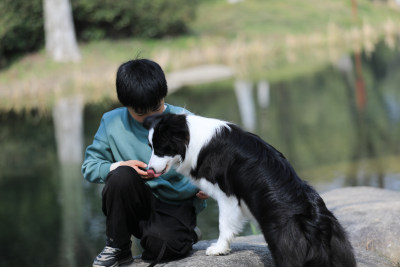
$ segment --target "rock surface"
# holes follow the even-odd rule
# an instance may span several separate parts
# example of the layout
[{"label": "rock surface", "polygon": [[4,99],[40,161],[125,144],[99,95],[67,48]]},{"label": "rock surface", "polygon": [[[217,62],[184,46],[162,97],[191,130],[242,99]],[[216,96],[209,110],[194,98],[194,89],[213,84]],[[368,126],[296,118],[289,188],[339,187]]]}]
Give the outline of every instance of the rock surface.
[{"label": "rock surface", "polygon": [[393,191],[370,187],[350,187],[330,191],[322,195],[328,208],[332,211],[348,232],[353,246],[362,249],[373,252],[384,257],[393,262],[394,266],[399,266],[395,264],[400,264],[400,192]]},{"label": "rock surface", "polygon": [[[355,251],[358,267],[372,267],[399,266],[400,262],[400,193],[392,191],[375,188],[365,187],[354,187],[333,190],[322,195],[328,207],[337,217],[344,227],[348,232]],[[253,266],[259,266],[274,267],[273,261],[267,245],[262,235],[238,237],[233,241],[231,246],[232,250],[230,254],[225,256],[205,256],[205,250],[214,240],[201,241],[193,246],[193,250],[188,257],[175,261],[161,263],[159,266],[176,267],[199,267],[220,266],[235,267],[244,266],[248,267]],[[129,266],[147,266],[150,264],[141,260],[140,257],[135,257],[135,261]]]}]

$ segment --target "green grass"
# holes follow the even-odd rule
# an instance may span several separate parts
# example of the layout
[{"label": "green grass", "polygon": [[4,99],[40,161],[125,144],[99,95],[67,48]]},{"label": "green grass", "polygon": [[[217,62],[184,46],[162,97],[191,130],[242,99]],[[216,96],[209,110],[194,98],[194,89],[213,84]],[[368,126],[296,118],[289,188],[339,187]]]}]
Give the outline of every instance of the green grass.
[{"label": "green grass", "polygon": [[[230,5],[221,0],[205,5],[201,5],[198,11],[198,19],[191,25],[194,32],[200,35],[219,36],[232,36],[236,37],[237,34],[245,34],[256,38],[261,35],[274,36],[279,36],[286,34],[304,34],[319,31],[325,31],[327,23],[334,23],[341,27],[348,27],[353,25],[354,21],[352,16],[351,1],[347,0],[337,0],[333,1],[325,0],[281,0],[253,1],[249,0],[241,2],[235,5]],[[368,0],[358,0],[359,8],[358,16],[360,22],[364,19],[368,19],[372,23],[379,22],[387,16],[398,16],[397,11],[390,9],[386,6],[380,5],[374,5]]]},{"label": "green grass", "polygon": [[[223,0],[201,1],[196,17],[190,26],[191,31],[188,35],[177,38],[167,38],[160,40],[148,40],[135,38],[124,40],[106,40],[79,45],[83,60],[79,63],[55,63],[48,59],[43,51],[27,55],[0,72],[0,110],[21,110],[37,107],[41,110],[48,110],[58,98],[81,93],[87,102],[99,101],[105,98],[113,97],[115,73],[119,64],[131,58],[140,57],[152,58],[161,64],[166,72],[203,64],[222,64],[230,66],[236,73],[238,78],[254,80],[265,79],[276,81],[293,78],[315,70],[334,61],[343,54],[381,39],[385,28],[391,27],[391,32],[398,32],[400,21],[399,10],[367,0],[359,0],[358,21],[352,17],[351,1],[347,0],[267,0],[246,0],[237,4],[230,4]],[[368,36],[364,36],[366,32],[372,32]]]}]

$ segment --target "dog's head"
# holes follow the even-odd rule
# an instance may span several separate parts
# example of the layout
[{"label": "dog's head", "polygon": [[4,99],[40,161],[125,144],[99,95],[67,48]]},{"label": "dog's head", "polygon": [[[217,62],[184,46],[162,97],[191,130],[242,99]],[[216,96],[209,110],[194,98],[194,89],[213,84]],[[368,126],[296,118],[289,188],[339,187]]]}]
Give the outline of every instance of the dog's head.
[{"label": "dog's head", "polygon": [[150,176],[157,177],[164,173],[168,172],[171,167],[179,165],[185,158],[186,151],[189,141],[189,131],[185,114],[168,114],[163,114],[153,115],[146,118],[143,123],[144,127],[149,130],[149,134],[148,138],[149,144],[152,149],[152,154],[148,166],[148,173]]}]

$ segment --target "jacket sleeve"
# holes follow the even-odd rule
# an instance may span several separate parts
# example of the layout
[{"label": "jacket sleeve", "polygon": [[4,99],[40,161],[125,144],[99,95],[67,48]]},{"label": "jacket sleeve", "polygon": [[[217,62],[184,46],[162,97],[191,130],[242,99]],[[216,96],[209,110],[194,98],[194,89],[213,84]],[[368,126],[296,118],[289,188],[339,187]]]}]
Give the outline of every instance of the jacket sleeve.
[{"label": "jacket sleeve", "polygon": [[82,165],[82,173],[85,179],[90,182],[97,183],[104,183],[108,174],[110,170],[110,166],[114,161],[113,157],[108,140],[107,135],[104,119],[101,120],[100,126],[95,136],[92,144],[87,147],[83,164]]}]

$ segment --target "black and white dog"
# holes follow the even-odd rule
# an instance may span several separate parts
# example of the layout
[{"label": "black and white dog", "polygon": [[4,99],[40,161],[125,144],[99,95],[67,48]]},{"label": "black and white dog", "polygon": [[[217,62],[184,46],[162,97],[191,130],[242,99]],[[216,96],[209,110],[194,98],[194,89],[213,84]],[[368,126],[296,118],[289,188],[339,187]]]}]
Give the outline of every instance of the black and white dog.
[{"label": "black and white dog", "polygon": [[353,250],[344,230],[332,213],[327,208],[323,200],[316,191],[299,177],[285,157],[273,147],[254,134],[244,131],[234,124],[220,120],[191,115],[164,114],[148,117],[143,125],[149,129],[149,143],[152,148],[152,155],[147,167],[156,177],[174,167],[180,173],[191,178],[192,182],[219,203],[219,239],[206,250],[206,255],[223,255],[229,253],[231,241],[241,230],[248,218],[255,218],[259,224],[277,266],[312,266],[325,267],[334,266],[351,267],[356,266]]}]

